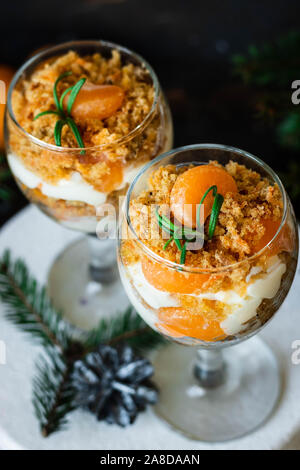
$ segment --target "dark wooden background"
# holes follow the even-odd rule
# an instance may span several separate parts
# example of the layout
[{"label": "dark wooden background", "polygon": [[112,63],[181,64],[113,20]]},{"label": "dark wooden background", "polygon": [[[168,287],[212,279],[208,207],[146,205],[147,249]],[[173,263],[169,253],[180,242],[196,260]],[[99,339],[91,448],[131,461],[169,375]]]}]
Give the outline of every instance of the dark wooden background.
[{"label": "dark wooden background", "polygon": [[[280,35],[300,28],[300,0],[212,0],[208,1],[196,0],[13,0],[7,1],[1,0],[0,63],[8,63],[18,67],[36,48],[73,39],[84,39],[103,38],[126,46],[142,54],[153,66],[169,99],[174,120],[176,146],[202,142],[224,143],[246,149],[267,161],[276,170],[283,169],[289,156],[288,151],[278,147],[271,132],[267,130],[255,119],[245,104],[249,98],[247,89],[232,74],[231,58],[233,54],[245,52],[250,44],[273,40]],[[20,197],[14,206],[0,212],[0,223],[6,219],[23,204],[24,200]]]}]

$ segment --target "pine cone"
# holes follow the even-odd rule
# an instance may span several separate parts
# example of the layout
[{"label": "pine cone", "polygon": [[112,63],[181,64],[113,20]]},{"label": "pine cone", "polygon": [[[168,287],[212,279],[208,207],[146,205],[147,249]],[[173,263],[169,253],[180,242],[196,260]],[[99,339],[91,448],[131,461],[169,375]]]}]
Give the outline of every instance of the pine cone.
[{"label": "pine cone", "polygon": [[152,404],[156,403],[158,394],[154,385],[149,379],[153,373],[153,367],[147,359],[137,357],[129,346],[125,345],[115,348],[105,345],[101,345],[97,351],[87,355],[84,360],[77,361],[74,366],[72,381],[75,392],[75,405],[84,407],[88,409],[97,416],[97,420],[104,420],[111,424],[116,423],[123,427],[133,423],[139,412],[144,410],[147,404]]}]

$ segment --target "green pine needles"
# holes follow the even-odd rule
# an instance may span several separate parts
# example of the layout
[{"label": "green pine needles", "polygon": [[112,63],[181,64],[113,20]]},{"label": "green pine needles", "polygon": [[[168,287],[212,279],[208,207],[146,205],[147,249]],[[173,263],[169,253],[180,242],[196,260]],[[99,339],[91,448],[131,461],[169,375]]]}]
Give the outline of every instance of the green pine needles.
[{"label": "green pine needles", "polygon": [[78,360],[83,359],[87,353],[96,350],[100,343],[114,345],[124,341],[136,350],[145,351],[154,348],[165,341],[162,336],[155,332],[130,308],[109,320],[103,319],[95,330],[81,335],[75,334],[73,328],[64,321],[60,313],[55,310],[46,294],[45,288],[39,286],[37,282],[30,274],[25,262],[19,259],[13,262],[9,250],[0,259],[0,298],[6,307],[6,318],[28,334],[44,347],[44,352],[38,360],[36,366],[36,373],[33,383],[33,403],[43,436],[47,436],[65,427],[67,423],[67,415],[76,408],[73,401],[74,393],[71,383],[71,379],[74,363]]},{"label": "green pine needles", "polygon": [[67,362],[65,357],[56,347],[46,347],[44,356],[40,356],[36,364],[36,374],[33,380],[33,402],[35,413],[39,421],[42,435],[46,437],[55,432],[66,427],[67,423],[67,415],[75,409],[74,403],[74,392],[71,385],[72,362]]},{"label": "green pine needles", "polygon": [[259,46],[251,45],[246,54],[240,54],[233,56],[233,72],[242,79],[244,83],[254,91],[255,105],[257,116],[275,128],[276,136],[280,145],[291,148],[296,150],[300,150],[300,105],[296,106],[291,102],[292,89],[291,87],[294,80],[299,79],[300,59],[299,51],[300,49],[300,32],[290,32],[290,33],[277,39],[271,43],[266,43]]},{"label": "green pine needles", "polygon": [[274,89],[283,89],[294,80],[298,78],[300,63],[299,46],[300,48],[300,32],[292,31],[272,42],[263,44],[259,46],[253,45],[249,46],[247,54],[237,54],[233,56],[234,72],[243,78],[244,82],[252,85],[272,87]]},{"label": "green pine needles", "polygon": [[240,77],[251,92],[251,104],[254,103],[256,117],[268,128],[272,129],[275,137],[280,146],[295,152],[286,158],[285,168],[280,174],[284,184],[291,196],[296,207],[300,204],[300,185],[299,181],[300,167],[298,155],[300,148],[300,105],[292,104],[292,83],[299,78],[300,62],[300,31],[294,31],[280,37],[275,41],[257,46],[251,45],[246,54],[233,56],[233,73]]},{"label": "green pine needles", "polygon": [[59,314],[55,311],[46,295],[45,288],[40,288],[35,279],[31,277],[25,264],[21,259],[12,263],[10,254],[7,250],[0,261],[0,298],[6,305],[6,315],[9,320],[20,327],[24,331],[30,333],[40,343],[46,346],[53,345],[57,346],[61,349],[66,349],[68,346],[70,335],[68,331],[69,327],[64,323]]},{"label": "green pine needles", "polygon": [[12,176],[10,171],[7,165],[6,158],[4,154],[0,154],[0,200],[7,201],[12,199],[14,194],[12,189],[11,189],[7,183],[8,183],[12,180]]}]

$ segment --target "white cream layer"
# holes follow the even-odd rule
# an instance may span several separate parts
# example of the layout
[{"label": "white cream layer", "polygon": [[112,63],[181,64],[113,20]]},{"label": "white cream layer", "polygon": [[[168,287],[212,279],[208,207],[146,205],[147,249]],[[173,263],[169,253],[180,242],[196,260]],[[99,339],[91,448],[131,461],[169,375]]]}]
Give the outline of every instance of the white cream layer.
[{"label": "white cream layer", "polygon": [[[227,304],[231,306],[232,312],[221,324],[222,328],[227,335],[235,335],[243,329],[243,324],[255,316],[258,307],[264,298],[270,299],[275,296],[280,286],[282,276],[286,270],[286,265],[280,261],[278,257],[274,256],[266,273],[262,277],[251,282],[251,277],[257,274],[257,269],[253,268],[252,273],[250,272],[247,290],[243,298],[233,290],[225,291],[220,291],[216,293],[186,294],[184,295],[196,297],[200,299],[217,300]],[[157,309],[163,307],[175,307],[181,305],[176,295],[161,291],[152,286],[146,279],[141,268],[141,262],[128,267],[128,273],[135,288],[143,300],[153,309]],[[135,307],[144,317],[145,321],[153,323],[158,320],[154,314],[146,311],[147,310],[144,305],[135,305]],[[124,279],[128,292],[131,301],[136,304],[137,299],[132,300],[133,294],[129,281]]]},{"label": "white cream layer", "polygon": [[[37,188],[38,187],[45,196],[70,201],[80,201],[94,206],[98,206],[105,203],[107,198],[107,193],[100,192],[94,189],[94,187],[85,181],[78,172],[73,172],[70,179],[62,179],[56,184],[50,184],[42,180],[41,177],[26,168],[19,157],[11,153],[7,157],[11,170],[15,177],[19,179],[24,185],[31,189]],[[126,184],[131,182],[139,170],[144,164],[141,165],[124,169],[123,182],[117,189],[122,189]]]}]

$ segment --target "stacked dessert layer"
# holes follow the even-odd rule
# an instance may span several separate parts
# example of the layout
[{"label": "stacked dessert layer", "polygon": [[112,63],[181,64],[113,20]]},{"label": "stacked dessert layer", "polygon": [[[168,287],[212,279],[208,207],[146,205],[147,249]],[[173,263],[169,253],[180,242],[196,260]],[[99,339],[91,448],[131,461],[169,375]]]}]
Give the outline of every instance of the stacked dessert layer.
[{"label": "stacked dessert layer", "polygon": [[[197,166],[166,166],[154,171],[149,178],[148,187],[137,197],[131,200],[129,211],[131,230],[123,223],[124,238],[121,242],[122,277],[131,301],[149,324],[165,334],[182,342],[204,341],[208,342],[233,339],[239,335],[244,335],[262,326],[278,308],[278,302],[282,300],[284,279],[288,272],[294,243],[292,226],[289,213],[283,223],[283,204],[282,195],[277,185],[270,182],[254,171],[231,161],[224,167],[215,162]],[[178,242],[172,229],[180,224],[183,230],[193,231],[203,229],[204,243],[199,247],[186,243],[183,236]],[[221,204],[216,218],[212,186],[220,196]],[[170,234],[166,234],[166,223],[169,219]],[[197,210],[205,192],[201,211]],[[213,235],[211,231],[213,218],[215,222]],[[197,221],[197,213],[203,216]]]},{"label": "stacked dessert layer", "polygon": [[[74,51],[47,60],[38,65],[28,77],[21,77],[12,92],[12,108],[17,125],[8,118],[9,139],[8,162],[21,188],[29,199],[36,203],[50,215],[68,225],[89,232],[95,232],[96,208],[106,202],[117,205],[118,197],[125,194],[129,184],[139,169],[149,160],[172,146],[172,131],[166,105],[163,98],[155,88],[149,71],[141,65],[123,64],[119,51],[113,50],[110,58],[103,57],[98,53],[88,56],[80,56]],[[63,110],[67,113],[71,90],[81,82],[81,87],[69,113],[78,130],[82,145],[69,125],[62,125],[58,146],[55,131],[58,119],[54,89]],[[83,145],[86,151],[74,150]]]}]

